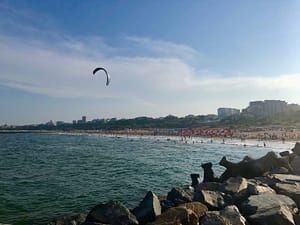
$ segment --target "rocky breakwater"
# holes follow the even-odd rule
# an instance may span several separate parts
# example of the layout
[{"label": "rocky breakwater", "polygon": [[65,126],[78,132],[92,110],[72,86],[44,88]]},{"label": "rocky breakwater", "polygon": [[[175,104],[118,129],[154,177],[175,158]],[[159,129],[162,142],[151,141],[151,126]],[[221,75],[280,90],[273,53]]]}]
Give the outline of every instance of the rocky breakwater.
[{"label": "rocky breakwater", "polygon": [[215,176],[211,163],[203,164],[204,174],[204,179],[201,183],[199,180],[199,174],[191,174],[192,181],[192,185],[187,188],[172,188],[166,196],[158,196],[153,192],[149,191],[137,207],[131,210],[125,207],[121,202],[112,200],[106,203],[97,205],[86,215],[83,214],[57,219],[47,225],[97,225],[101,224],[122,225],[180,225],[262,225],[291,225],[300,224],[300,215],[298,210],[300,207],[300,143],[297,142],[292,152],[284,152],[277,156],[274,152],[270,152],[261,158],[257,159],[246,157],[240,162],[236,163],[230,162],[225,158],[221,159],[220,164],[226,168],[225,172],[219,177]]}]

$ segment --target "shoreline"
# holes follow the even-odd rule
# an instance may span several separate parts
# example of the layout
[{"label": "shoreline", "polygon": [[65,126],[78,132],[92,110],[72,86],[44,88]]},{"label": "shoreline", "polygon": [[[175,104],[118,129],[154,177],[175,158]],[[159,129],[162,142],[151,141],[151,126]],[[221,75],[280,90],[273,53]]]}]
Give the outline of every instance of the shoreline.
[{"label": "shoreline", "polygon": [[232,135],[228,136],[220,134],[204,135],[194,134],[184,135],[168,133],[155,133],[155,129],[148,130],[146,129],[141,129],[137,130],[133,129],[126,130],[71,130],[67,131],[59,130],[0,130],[0,134],[12,134],[33,133],[40,134],[38,133],[47,134],[91,134],[113,136],[126,136],[130,137],[135,136],[141,137],[145,136],[154,137],[172,137],[185,139],[183,140],[197,138],[227,140],[240,140],[241,142],[251,140],[251,141],[266,142],[283,142],[281,143],[290,142],[296,142],[300,141],[300,131],[293,131],[295,130],[287,131],[280,131],[276,130],[264,131],[247,131],[235,130]]}]

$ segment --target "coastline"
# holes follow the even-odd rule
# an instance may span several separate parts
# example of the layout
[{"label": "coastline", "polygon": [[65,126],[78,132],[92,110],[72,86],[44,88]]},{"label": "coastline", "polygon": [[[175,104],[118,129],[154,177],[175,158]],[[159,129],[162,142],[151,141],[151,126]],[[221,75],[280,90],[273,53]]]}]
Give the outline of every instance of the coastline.
[{"label": "coastline", "polygon": [[292,142],[294,143],[300,141],[300,131],[296,130],[288,130],[290,131],[278,130],[254,131],[234,130],[230,136],[222,134],[207,134],[203,135],[195,134],[177,134],[164,132],[156,133],[156,129],[138,129],[116,130],[74,130],[76,129],[67,131],[61,130],[0,130],[0,134],[7,134],[30,133],[69,134],[90,134],[114,136],[136,136],[141,137],[145,136],[156,137],[173,137],[186,139],[201,138],[209,139],[230,140],[240,140],[241,142],[249,140],[255,140],[261,142]]}]

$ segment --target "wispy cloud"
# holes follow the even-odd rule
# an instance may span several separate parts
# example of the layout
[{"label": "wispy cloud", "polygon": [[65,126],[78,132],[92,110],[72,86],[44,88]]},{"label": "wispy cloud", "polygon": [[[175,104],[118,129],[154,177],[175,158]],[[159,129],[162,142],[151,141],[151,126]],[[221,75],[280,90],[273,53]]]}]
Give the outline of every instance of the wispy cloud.
[{"label": "wispy cloud", "polygon": [[[93,100],[109,99],[119,102],[126,102],[126,109],[123,104],[119,108],[115,105],[111,107],[126,116],[129,112],[146,112],[150,115],[165,115],[171,113],[181,115],[193,113],[195,114],[215,112],[217,107],[222,106],[244,107],[250,100],[261,99],[282,99],[292,102],[300,103],[300,95],[297,91],[300,80],[300,74],[277,74],[267,77],[256,75],[250,76],[242,75],[226,76],[220,73],[202,68],[194,63],[206,57],[192,47],[163,40],[159,40],[146,37],[130,36],[120,37],[118,46],[110,44],[105,38],[96,36],[88,37],[73,37],[53,29],[41,29],[31,26],[18,23],[20,17],[35,18],[28,12],[10,11],[10,19],[1,20],[0,28],[12,26],[22,34],[27,34],[18,36],[13,32],[4,33],[4,29],[0,29],[0,84],[2,86],[51,97],[62,98],[82,99],[86,101]],[[104,74],[92,75],[92,69],[98,66],[105,66],[111,75],[111,85],[106,88]],[[105,107],[110,108],[109,101]]]},{"label": "wispy cloud", "polygon": [[[97,39],[93,38],[85,41],[64,40],[60,42],[61,48],[53,47],[47,42],[26,41],[16,38],[1,36],[0,51],[1,85],[26,91],[53,97],[72,98],[97,98],[128,99],[158,106],[179,104],[195,108],[194,104],[199,104],[197,108],[201,109],[201,103],[209,100],[217,105],[221,102],[235,102],[234,95],[239,100],[242,96],[245,101],[261,96],[263,98],[278,98],[290,100],[299,100],[299,94],[294,95],[300,80],[300,74],[293,74],[279,75],[265,78],[260,76],[231,77],[213,76],[208,72],[199,72],[192,66],[181,58],[171,57],[142,57],[108,56],[112,48],[116,54],[118,49],[107,47],[108,55],[102,50],[102,54],[90,56],[86,54],[85,47]],[[105,87],[105,77],[100,73],[92,77],[91,70],[97,66],[107,66],[112,78],[110,87]],[[153,42],[154,49],[157,42]],[[162,48],[160,42],[158,48]]]},{"label": "wispy cloud", "polygon": [[126,36],[126,39],[136,45],[133,46],[138,49],[150,52],[152,55],[155,54],[160,57],[178,58],[183,60],[189,62],[201,61],[204,57],[205,56],[198,51],[188,46],[167,41],[160,40],[144,37],[130,36]]}]

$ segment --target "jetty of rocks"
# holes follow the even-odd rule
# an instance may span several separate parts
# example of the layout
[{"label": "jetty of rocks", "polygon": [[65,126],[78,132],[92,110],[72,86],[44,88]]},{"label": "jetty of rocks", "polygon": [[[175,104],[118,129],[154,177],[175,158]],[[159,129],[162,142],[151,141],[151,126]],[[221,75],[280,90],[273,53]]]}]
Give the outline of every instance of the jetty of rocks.
[{"label": "jetty of rocks", "polygon": [[152,191],[148,192],[138,206],[131,210],[118,201],[114,200],[104,203],[99,204],[90,210],[88,214],[80,214],[58,218],[47,224],[50,225],[100,225],[104,224],[119,225],[231,225],[300,225],[300,216],[299,212],[300,204],[300,143],[296,143],[295,147],[290,151],[283,152],[278,155],[273,152],[269,152],[264,156],[258,159],[254,159],[246,156],[241,162],[235,163],[228,161],[225,156],[221,160],[219,164],[226,168],[225,172],[219,177],[215,176],[211,163],[201,164],[204,171],[204,179],[200,183],[199,174],[191,174],[192,181],[190,186],[185,188],[179,187],[172,188],[165,196],[158,196]]}]

